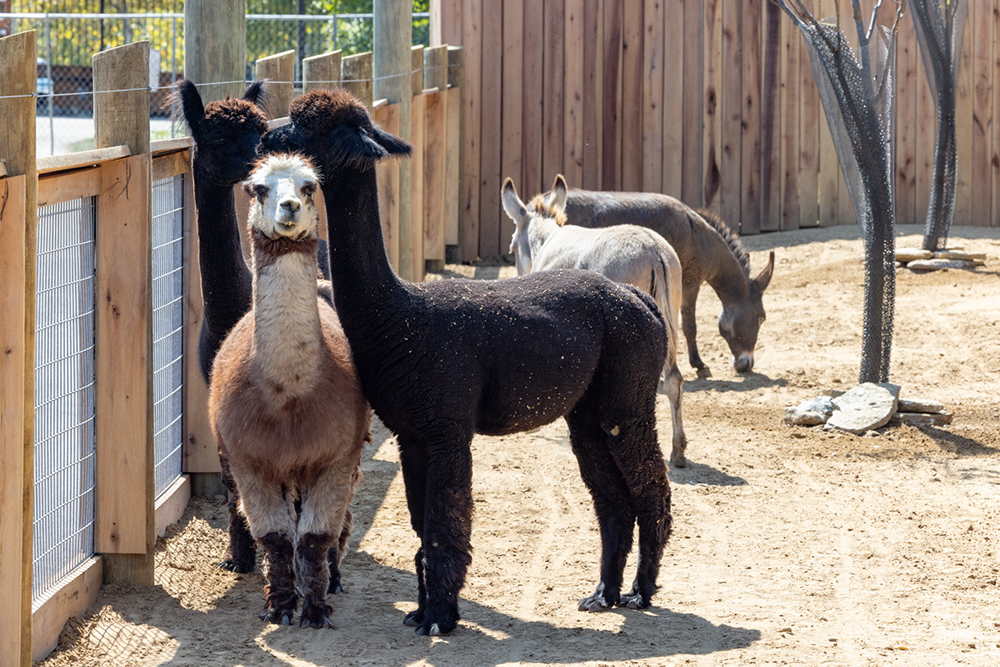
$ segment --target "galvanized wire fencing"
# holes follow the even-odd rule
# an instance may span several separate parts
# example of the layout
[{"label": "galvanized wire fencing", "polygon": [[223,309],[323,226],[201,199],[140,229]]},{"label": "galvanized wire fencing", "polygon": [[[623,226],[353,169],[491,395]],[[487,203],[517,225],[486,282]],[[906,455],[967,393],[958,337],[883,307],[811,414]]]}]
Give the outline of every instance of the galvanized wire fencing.
[{"label": "galvanized wire fencing", "polygon": [[32,598],[36,601],[62,578],[94,553],[94,516],[96,428],[95,355],[95,201],[90,197],[39,208],[36,291],[35,378],[35,450],[34,545]]}]

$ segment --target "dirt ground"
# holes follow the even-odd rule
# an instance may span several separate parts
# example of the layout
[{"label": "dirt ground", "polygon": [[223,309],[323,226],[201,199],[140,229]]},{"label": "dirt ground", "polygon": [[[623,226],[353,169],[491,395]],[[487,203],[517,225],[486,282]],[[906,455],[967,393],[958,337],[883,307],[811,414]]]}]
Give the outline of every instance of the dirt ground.
[{"label": "dirt ground", "polygon": [[[662,563],[659,592],[648,611],[577,612],[577,599],[591,593],[597,581],[599,549],[595,518],[561,421],[529,434],[474,440],[474,558],[460,602],[463,621],[453,636],[422,638],[401,623],[404,613],[415,608],[414,537],[409,525],[394,439],[380,426],[364,457],[365,481],[353,504],[357,524],[343,569],[347,592],[333,599],[335,630],[266,626],[257,618],[263,602],[261,574],[235,575],[215,568],[225,548],[225,508],[220,498],[193,500],[182,520],[160,542],[154,588],[105,587],[88,617],[71,621],[48,665],[571,665],[1000,665],[1000,229],[954,228],[950,245],[989,254],[986,269],[920,275],[899,271],[892,376],[905,396],[942,400],[956,415],[951,427],[891,427],[863,437],[782,425],[782,408],[829,389],[847,389],[856,382],[861,344],[862,248],[855,226],[755,236],[745,239],[756,274],[771,248],[778,254],[753,374],[737,376],[714,323],[720,307],[711,289],[703,288],[698,310],[699,346],[715,377],[698,381],[684,358],[684,414],[691,467],[671,471],[675,528]],[[445,275],[510,276],[513,267],[449,267]],[[659,398],[660,440],[669,448],[669,407],[664,394]],[[906,227],[900,245],[918,245],[919,229]],[[625,578],[634,574],[634,554]]]}]

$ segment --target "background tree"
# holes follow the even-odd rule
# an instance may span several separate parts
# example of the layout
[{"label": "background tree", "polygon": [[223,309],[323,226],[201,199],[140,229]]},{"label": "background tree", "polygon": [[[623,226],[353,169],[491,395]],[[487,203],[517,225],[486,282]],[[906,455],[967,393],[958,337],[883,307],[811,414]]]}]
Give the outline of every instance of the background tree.
[{"label": "background tree", "polygon": [[936,104],[937,128],[933,176],[922,247],[927,250],[936,250],[944,247],[954,216],[957,181],[956,86],[961,57],[962,42],[969,4],[960,0],[910,0],[910,7],[926,75]]},{"label": "background tree", "polygon": [[895,36],[905,5],[904,0],[896,0],[895,20],[887,36],[877,19],[884,0],[878,0],[866,30],[864,25],[859,0],[851,0],[859,53],[854,54],[840,26],[839,13],[835,23],[817,21],[801,0],[791,0],[794,9],[784,0],[772,0],[794,21],[802,34],[809,54],[811,67],[855,212],[865,240],[865,278],[863,338],[860,382],[887,382],[889,377],[895,294],[895,268],[894,245],[895,213],[891,155],[892,119],[892,86],[890,76],[895,55]]}]

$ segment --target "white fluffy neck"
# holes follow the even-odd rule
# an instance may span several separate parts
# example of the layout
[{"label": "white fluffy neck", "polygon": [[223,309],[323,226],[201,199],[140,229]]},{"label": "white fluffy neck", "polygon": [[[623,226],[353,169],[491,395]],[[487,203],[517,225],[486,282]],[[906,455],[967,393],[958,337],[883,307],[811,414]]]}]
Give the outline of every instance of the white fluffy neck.
[{"label": "white fluffy neck", "polygon": [[317,260],[314,253],[302,252],[289,252],[276,256],[268,256],[255,242],[253,252],[253,352],[260,369],[272,380],[282,385],[287,392],[295,394],[297,389],[308,390],[318,370],[317,360],[322,342],[322,335],[316,289]]}]

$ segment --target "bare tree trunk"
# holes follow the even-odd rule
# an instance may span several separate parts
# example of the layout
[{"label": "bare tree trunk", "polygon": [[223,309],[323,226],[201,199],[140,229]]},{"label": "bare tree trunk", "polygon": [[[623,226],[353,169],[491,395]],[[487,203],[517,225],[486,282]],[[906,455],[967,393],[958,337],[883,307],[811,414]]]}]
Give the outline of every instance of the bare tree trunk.
[{"label": "bare tree trunk", "polygon": [[944,247],[954,217],[957,183],[957,141],[955,121],[956,107],[954,79],[947,77],[938,94],[937,115],[937,132],[932,183],[923,241],[923,248],[927,250],[936,250]]}]

